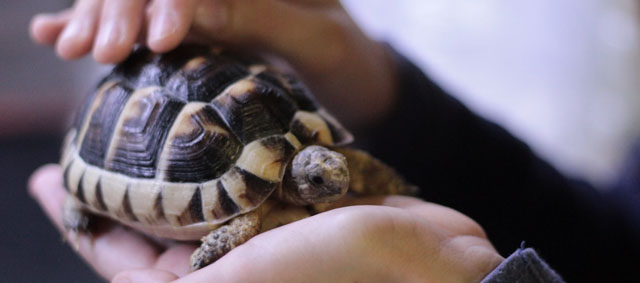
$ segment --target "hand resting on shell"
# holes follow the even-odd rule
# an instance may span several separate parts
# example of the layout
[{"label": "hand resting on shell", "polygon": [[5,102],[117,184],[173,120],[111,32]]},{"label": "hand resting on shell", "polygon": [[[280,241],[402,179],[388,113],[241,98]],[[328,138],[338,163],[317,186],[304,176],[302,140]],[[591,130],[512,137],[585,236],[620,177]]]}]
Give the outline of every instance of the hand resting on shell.
[{"label": "hand resting on shell", "polygon": [[395,101],[395,67],[384,45],[371,39],[364,34],[337,0],[155,0],[151,1],[133,0],[129,1],[113,0],[77,0],[73,7],[60,12],[39,14],[32,19],[30,30],[32,38],[40,44],[54,45],[58,55],[65,59],[77,59],[91,52],[96,60],[103,63],[115,63],[123,60],[129,55],[135,42],[140,41],[156,52],[165,52],[174,48],[189,35],[199,41],[219,43],[271,54],[284,59],[298,72],[322,104],[328,107],[349,128],[356,129],[373,125],[385,117]]},{"label": "hand resting on shell", "polygon": [[[451,209],[409,197],[391,196],[345,201],[340,206],[355,205],[336,209],[260,234],[211,265],[196,272],[188,274],[189,258],[196,246],[182,243],[158,242],[131,230],[105,220],[95,235],[65,235],[84,259],[103,277],[114,281],[128,279],[133,282],[163,281],[206,282],[216,279],[223,282],[299,282],[384,281],[388,282],[435,281],[467,282],[478,281],[502,261],[479,225],[467,217]],[[140,39],[154,51],[161,52],[174,48],[189,34],[203,40],[267,52],[285,59],[300,74],[322,103],[335,113],[340,113],[339,119],[355,129],[375,125],[392,107],[395,100],[395,66],[383,45],[367,37],[353,21],[337,0],[158,0],[149,1],[78,0],[72,8],[53,14],[42,14],[34,17],[31,26],[32,38],[41,44],[54,45],[59,56],[65,59],[79,58],[91,52],[97,61],[105,63],[119,62],[129,54],[134,43]],[[61,171],[58,166],[48,165],[35,172],[30,182],[30,192],[57,227],[62,232],[61,209],[65,193],[61,183]]]}]

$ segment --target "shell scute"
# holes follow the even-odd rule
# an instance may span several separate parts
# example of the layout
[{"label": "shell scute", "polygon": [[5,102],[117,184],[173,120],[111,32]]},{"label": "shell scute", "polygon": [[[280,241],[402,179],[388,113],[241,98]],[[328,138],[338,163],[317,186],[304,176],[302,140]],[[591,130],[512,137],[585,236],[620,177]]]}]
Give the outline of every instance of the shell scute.
[{"label": "shell scute", "polygon": [[120,84],[112,84],[109,88],[99,90],[99,93],[95,99],[91,110],[84,123],[81,138],[80,155],[87,163],[99,167],[104,167],[104,159],[117,123],[119,115],[132,91],[131,89]]},{"label": "shell scute", "polygon": [[144,49],[137,50],[106,77],[81,109],[73,129],[73,140],[67,143],[63,160],[65,187],[91,210],[127,223],[149,227],[168,225],[174,231],[186,231],[199,223],[216,225],[254,209],[267,199],[281,183],[286,168],[296,151],[309,144],[340,145],[350,141],[351,135],[330,115],[318,106],[303,83],[295,77],[281,74],[257,58],[197,45],[185,45],[165,54],[154,54]]},{"label": "shell scute", "polygon": [[242,145],[210,105],[202,103],[189,103],[177,117],[166,140],[166,144],[160,156],[160,162],[159,169],[163,179],[170,182],[202,182],[217,178],[229,169],[237,159],[242,149]]},{"label": "shell scute", "polygon": [[213,99],[231,84],[247,76],[249,73],[245,67],[231,60],[219,59],[212,59],[209,57],[197,57],[187,62],[184,67],[172,75],[166,84],[166,88],[177,96],[186,101],[197,101],[208,102]]},{"label": "shell scute", "polygon": [[116,129],[105,158],[106,162],[105,169],[139,178],[155,178],[156,172],[157,157],[165,142],[171,124],[185,103],[168,95],[163,89],[155,87],[147,87],[135,91],[127,103],[119,118]]},{"label": "shell scute", "polygon": [[214,99],[211,103],[215,109],[227,123],[233,131],[239,137],[243,144],[247,144],[261,137],[273,135],[284,135],[288,130],[288,123],[293,116],[297,108],[291,100],[279,90],[260,85],[258,80],[246,79],[235,83],[224,92]]}]

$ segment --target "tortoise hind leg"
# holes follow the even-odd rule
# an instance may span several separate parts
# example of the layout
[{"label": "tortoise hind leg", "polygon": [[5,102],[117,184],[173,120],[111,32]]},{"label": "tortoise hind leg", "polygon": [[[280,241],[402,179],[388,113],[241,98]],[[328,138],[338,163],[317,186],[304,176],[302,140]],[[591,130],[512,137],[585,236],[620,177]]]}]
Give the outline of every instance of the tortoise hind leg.
[{"label": "tortoise hind leg", "polygon": [[255,210],[232,219],[229,223],[222,226],[211,232],[206,236],[202,238],[202,245],[191,255],[191,270],[194,271],[210,264],[214,262],[236,247],[244,243],[257,234],[258,234],[261,226],[261,220],[259,212]]},{"label": "tortoise hind leg", "polygon": [[71,195],[67,195],[63,207],[63,223],[64,227],[67,231],[70,230],[74,232],[89,232],[89,228],[91,215],[84,211],[80,202]]},{"label": "tortoise hind leg", "polygon": [[403,177],[398,174],[395,170],[378,159],[364,151],[350,148],[338,148],[333,149],[346,157],[350,176],[350,190],[358,194],[372,195],[395,194],[400,194],[411,195],[417,193],[418,188],[406,182]]}]

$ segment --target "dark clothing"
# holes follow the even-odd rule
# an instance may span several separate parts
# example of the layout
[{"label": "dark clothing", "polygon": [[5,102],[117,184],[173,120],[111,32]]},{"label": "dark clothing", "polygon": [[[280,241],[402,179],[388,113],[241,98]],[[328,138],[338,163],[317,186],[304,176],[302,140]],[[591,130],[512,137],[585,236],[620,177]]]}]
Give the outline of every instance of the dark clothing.
[{"label": "dark clothing", "polygon": [[564,282],[561,277],[552,270],[537,254],[533,249],[529,248],[527,249],[519,249],[507,258],[496,268],[482,280],[482,283],[495,283],[502,282],[509,283],[513,282],[524,283],[559,283]]},{"label": "dark clothing", "polygon": [[[631,280],[640,268],[640,189],[637,183],[631,183],[614,190],[598,191],[587,183],[569,179],[533,153],[529,147],[501,127],[476,115],[432,81],[419,69],[403,57],[396,54],[400,96],[389,116],[367,134],[365,147],[378,157],[397,169],[410,181],[421,188],[420,198],[447,206],[464,213],[480,223],[501,255],[510,255],[523,241],[536,249],[543,258],[569,282],[619,282]],[[629,178],[638,178],[638,166]],[[633,194],[635,199],[625,196]]]}]

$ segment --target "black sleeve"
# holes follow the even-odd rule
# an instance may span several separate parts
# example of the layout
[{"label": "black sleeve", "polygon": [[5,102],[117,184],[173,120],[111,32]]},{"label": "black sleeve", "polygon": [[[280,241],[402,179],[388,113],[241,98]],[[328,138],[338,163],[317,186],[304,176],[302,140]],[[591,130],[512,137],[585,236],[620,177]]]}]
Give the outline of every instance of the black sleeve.
[{"label": "black sleeve", "polygon": [[533,283],[563,283],[566,281],[551,268],[547,264],[544,260],[540,258],[534,250],[530,248],[520,248],[508,257],[497,267],[480,282],[483,283],[499,283],[504,282]]},{"label": "black sleeve", "polygon": [[586,183],[568,179],[534,154],[530,148],[501,127],[476,115],[433,82],[419,69],[403,57],[394,53],[398,69],[399,97],[391,114],[365,136],[365,147],[375,155],[397,169],[410,181],[421,188],[420,198],[451,207],[464,213],[480,223],[487,232],[491,241],[502,255],[508,254],[523,241],[537,250],[568,282],[616,282],[636,274],[640,264],[640,235],[632,229],[640,224],[626,221],[618,203]]}]

